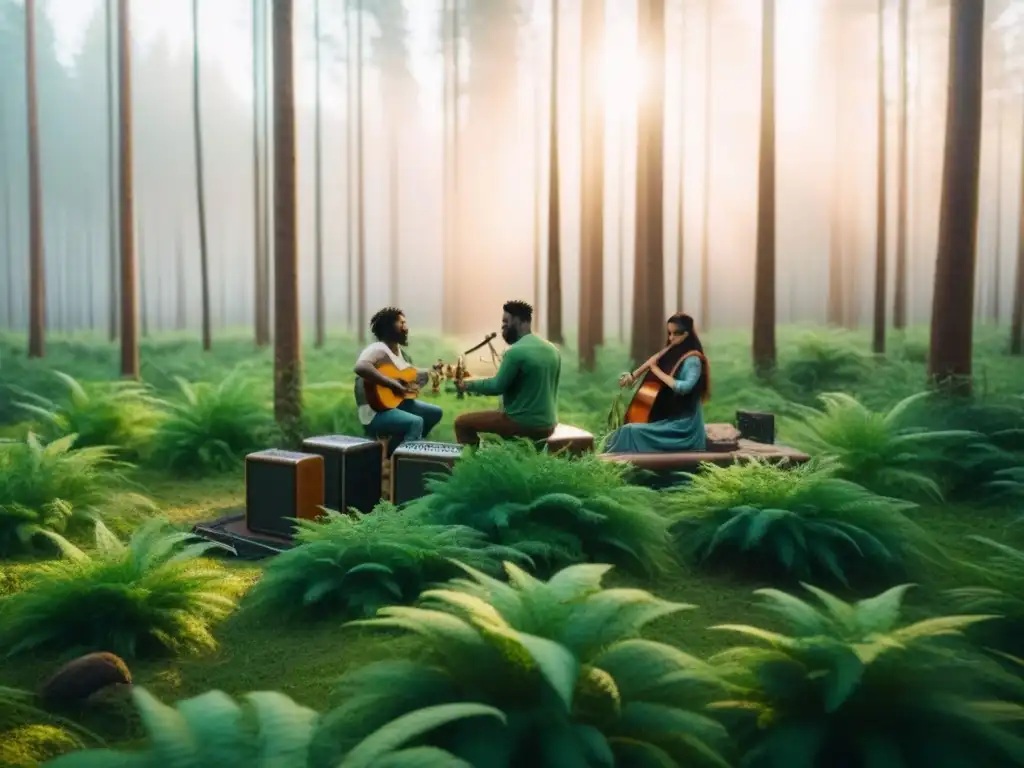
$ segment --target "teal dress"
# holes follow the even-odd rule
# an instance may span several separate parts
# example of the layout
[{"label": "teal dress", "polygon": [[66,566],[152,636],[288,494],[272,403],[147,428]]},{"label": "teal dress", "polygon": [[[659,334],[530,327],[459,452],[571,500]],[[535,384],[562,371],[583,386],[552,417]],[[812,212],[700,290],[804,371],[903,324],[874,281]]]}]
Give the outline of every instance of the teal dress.
[{"label": "teal dress", "polygon": [[[698,398],[693,398],[694,402],[689,412],[679,416],[651,423],[626,424],[614,432],[609,438],[604,453],[668,453],[706,451],[706,433],[701,404]],[[685,397],[691,394],[701,377],[703,367],[699,357],[692,356],[685,359],[674,377],[673,389],[676,397]]]}]

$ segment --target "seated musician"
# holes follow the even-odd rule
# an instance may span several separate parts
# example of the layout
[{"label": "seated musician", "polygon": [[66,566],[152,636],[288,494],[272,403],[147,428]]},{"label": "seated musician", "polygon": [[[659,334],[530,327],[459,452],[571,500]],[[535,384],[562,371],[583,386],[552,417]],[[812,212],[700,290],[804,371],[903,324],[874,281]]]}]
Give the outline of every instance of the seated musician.
[{"label": "seated musician", "polygon": [[[662,387],[655,400],[647,423],[628,423],[617,430],[610,436],[605,449],[605,453],[658,453],[702,451],[706,449],[706,436],[702,405],[710,396],[710,375],[709,366],[691,316],[684,314],[674,314],[667,322],[669,348],[653,357],[639,370],[649,366],[644,381],[659,381]],[[618,382],[622,388],[630,387],[637,380],[627,372]]]},{"label": "seated musician", "polygon": [[545,439],[551,436],[557,424],[557,395],[561,366],[560,353],[554,345],[532,333],[532,306],[522,301],[511,301],[504,304],[501,330],[503,338],[509,346],[494,377],[485,379],[456,380],[459,390],[480,395],[499,396],[503,399],[501,410],[464,413],[455,418],[454,427],[457,443],[477,446],[480,433],[493,434],[503,438],[524,437],[534,439]]},{"label": "seated musician", "polygon": [[[404,382],[384,375],[378,368],[384,364],[390,364],[400,371],[413,367],[412,361],[403,354],[402,348],[408,345],[408,325],[402,309],[387,307],[375,313],[370,322],[371,332],[377,341],[369,345],[360,353],[354,368],[356,376],[355,393],[359,419],[369,437],[390,437],[389,450],[393,451],[401,442],[424,439],[440,421],[443,413],[441,407],[415,399],[406,399],[396,408],[377,412],[368,402],[364,382],[385,387],[400,395],[408,393],[412,387]],[[429,379],[429,369],[417,370],[415,389],[423,387]]]}]

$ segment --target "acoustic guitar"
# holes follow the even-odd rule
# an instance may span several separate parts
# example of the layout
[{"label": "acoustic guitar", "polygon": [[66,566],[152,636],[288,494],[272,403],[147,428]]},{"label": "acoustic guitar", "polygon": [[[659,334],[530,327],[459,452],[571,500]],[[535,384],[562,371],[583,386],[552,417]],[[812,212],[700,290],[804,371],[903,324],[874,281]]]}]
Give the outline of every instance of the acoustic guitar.
[{"label": "acoustic guitar", "polygon": [[410,388],[407,392],[398,394],[388,387],[363,379],[363,384],[367,402],[375,412],[389,411],[396,408],[407,399],[415,399],[419,393],[417,382],[418,373],[416,367],[411,367],[400,370],[391,363],[383,363],[376,368],[384,376],[403,382]]}]

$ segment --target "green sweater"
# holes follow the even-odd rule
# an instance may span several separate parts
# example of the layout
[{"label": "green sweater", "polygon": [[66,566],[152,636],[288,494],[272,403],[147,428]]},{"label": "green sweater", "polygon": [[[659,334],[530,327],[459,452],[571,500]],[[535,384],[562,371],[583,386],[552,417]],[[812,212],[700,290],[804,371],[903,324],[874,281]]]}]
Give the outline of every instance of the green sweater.
[{"label": "green sweater", "polygon": [[557,392],[560,378],[561,362],[560,354],[555,346],[533,334],[528,334],[510,346],[504,355],[497,374],[493,378],[465,380],[466,390],[475,394],[503,397],[503,410],[508,417],[524,427],[535,428],[554,427],[557,423]]}]

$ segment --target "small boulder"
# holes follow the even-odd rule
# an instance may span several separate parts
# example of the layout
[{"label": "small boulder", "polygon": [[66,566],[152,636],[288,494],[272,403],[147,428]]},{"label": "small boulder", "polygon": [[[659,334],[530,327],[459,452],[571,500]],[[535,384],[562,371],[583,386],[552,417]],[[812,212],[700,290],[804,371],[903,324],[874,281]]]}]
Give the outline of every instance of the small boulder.
[{"label": "small boulder", "polygon": [[97,693],[112,686],[130,686],[132,682],[131,674],[126,664],[120,657],[108,652],[95,652],[76,658],[63,666],[40,687],[39,696],[43,705],[50,709],[63,709],[80,705]]}]

